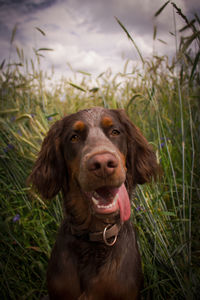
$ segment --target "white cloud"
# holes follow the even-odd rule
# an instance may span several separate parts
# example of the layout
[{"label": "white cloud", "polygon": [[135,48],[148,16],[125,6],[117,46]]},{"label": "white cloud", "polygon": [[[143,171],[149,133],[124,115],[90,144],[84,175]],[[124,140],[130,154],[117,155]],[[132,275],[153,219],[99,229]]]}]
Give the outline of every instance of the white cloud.
[{"label": "white cloud", "polygon": [[[127,58],[139,63],[139,57],[134,47],[113,16],[117,16],[125,26],[135,41],[144,57],[152,55],[153,39],[153,22],[158,23],[158,28],[157,37],[167,42],[167,46],[157,41],[154,44],[156,49],[161,55],[166,53],[170,55],[175,51],[174,40],[168,31],[174,31],[172,6],[169,4],[159,17],[153,20],[153,15],[164,2],[157,0],[145,0],[141,2],[130,0],[109,0],[95,1],[91,0],[63,1],[59,0],[52,5],[43,9],[39,9],[26,14],[18,5],[18,9],[10,7],[9,12],[0,10],[0,21],[8,27],[5,28],[11,32],[15,24],[19,24],[18,32],[16,38],[18,45],[22,46],[26,54],[31,56],[33,46],[36,49],[45,47],[54,49],[54,52],[44,52],[46,58],[41,60],[45,68],[49,67],[53,64],[57,73],[66,73],[68,69],[66,63],[70,63],[75,70],[82,70],[97,75],[110,67],[115,72],[121,71]],[[7,46],[9,41],[7,35],[0,31],[2,38],[0,52],[2,56],[6,55],[6,37],[7,39]],[[185,1],[181,0],[175,0],[184,12],[186,10]],[[177,28],[181,27],[182,21],[180,17],[176,15]],[[34,28],[38,27],[46,32],[46,37]],[[38,5],[45,1],[37,0]],[[192,0],[193,7],[196,1]]]}]

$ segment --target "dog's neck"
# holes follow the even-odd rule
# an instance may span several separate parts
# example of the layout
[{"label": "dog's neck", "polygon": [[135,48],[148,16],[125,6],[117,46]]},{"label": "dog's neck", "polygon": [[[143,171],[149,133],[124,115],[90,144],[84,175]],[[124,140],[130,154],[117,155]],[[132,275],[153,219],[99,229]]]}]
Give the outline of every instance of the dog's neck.
[{"label": "dog's neck", "polygon": [[[82,237],[89,242],[97,242],[106,244],[108,246],[113,246],[116,241],[122,225],[120,221],[120,217],[119,212],[114,213],[109,215],[102,215],[93,213],[89,205],[87,208],[80,205],[80,209],[82,208],[81,213],[77,210],[77,206],[72,206],[73,202],[71,198],[69,199],[66,194],[64,199],[65,211],[65,220],[69,233],[78,238]],[[78,199],[78,201],[84,203],[84,199]],[[77,205],[77,194],[76,196],[76,203]],[[70,202],[70,208],[69,204]]]},{"label": "dog's neck", "polygon": [[70,233],[78,238],[83,237],[87,240],[93,242],[97,242],[104,243],[109,246],[113,246],[117,238],[120,230],[122,226],[120,219],[119,211],[111,214],[99,214],[95,213],[90,202],[88,200],[84,193],[83,193],[80,188],[77,184],[70,186],[70,190],[69,193],[67,188],[63,188],[64,209],[65,215],[65,222],[67,222],[67,227]]},{"label": "dog's neck", "polygon": [[[107,215],[98,214],[94,213],[89,205],[88,206],[80,205],[80,214],[79,212],[77,204],[74,206],[72,206],[73,201],[71,199],[71,195],[70,197],[70,201],[66,196],[64,201],[65,211],[65,217],[73,230],[75,232],[78,234],[89,232],[93,233],[94,232],[102,231],[106,228],[105,227],[109,225],[120,224],[120,217],[119,212],[117,212]],[[79,199],[79,201],[83,201],[83,199]],[[77,202],[77,196],[76,198],[76,204]],[[69,207],[68,203],[70,203],[70,207]]]},{"label": "dog's neck", "polygon": [[87,228],[85,228],[85,224],[78,225],[71,222],[70,220],[74,219],[73,217],[69,217],[68,222],[68,229],[72,235],[78,238],[83,238],[88,242],[92,242],[90,243],[96,242],[105,244],[107,246],[112,246],[116,243],[118,236],[119,233],[123,224],[121,224],[119,216],[117,216],[114,218],[110,216],[104,216],[104,219],[102,215],[100,219],[99,220],[98,216],[92,216],[91,219],[92,220],[90,224]]}]

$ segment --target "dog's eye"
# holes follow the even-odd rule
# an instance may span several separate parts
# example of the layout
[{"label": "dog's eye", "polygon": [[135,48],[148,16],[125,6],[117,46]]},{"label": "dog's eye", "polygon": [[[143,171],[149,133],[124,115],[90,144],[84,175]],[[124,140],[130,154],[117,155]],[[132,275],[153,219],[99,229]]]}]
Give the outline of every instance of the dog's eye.
[{"label": "dog's eye", "polygon": [[70,141],[73,143],[75,143],[79,141],[80,139],[81,138],[77,135],[75,134],[71,136]]},{"label": "dog's eye", "polygon": [[111,133],[112,136],[116,136],[120,135],[120,133],[117,129],[113,129]]}]

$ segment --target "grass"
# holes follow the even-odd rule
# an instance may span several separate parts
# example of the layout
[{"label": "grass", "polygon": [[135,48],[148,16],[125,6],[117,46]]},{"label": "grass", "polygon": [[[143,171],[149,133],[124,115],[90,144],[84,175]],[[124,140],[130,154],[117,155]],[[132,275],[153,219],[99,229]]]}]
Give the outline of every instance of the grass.
[{"label": "grass", "polygon": [[[154,56],[150,59],[144,58],[137,47],[142,59],[142,71],[133,66],[131,72],[127,73],[127,66],[131,67],[131,62],[126,61],[123,73],[113,74],[108,71],[96,78],[95,84],[90,74],[83,73],[80,82],[70,78],[64,79],[51,90],[46,87],[46,83],[51,75],[43,73],[40,67],[41,52],[51,50],[45,48],[35,52],[35,62],[26,60],[23,50],[17,49],[19,63],[2,62],[0,77],[0,130],[0,194],[1,198],[0,209],[1,242],[0,249],[0,274],[1,278],[0,299],[39,299],[46,293],[45,276],[48,260],[62,216],[62,201],[58,195],[53,201],[45,201],[30,191],[26,184],[26,180],[40,147],[42,141],[51,124],[66,114],[88,107],[99,105],[111,108],[123,108],[152,144],[162,167],[163,174],[159,182],[138,187],[135,195],[132,200],[132,216],[137,230],[145,277],[145,286],[142,294],[144,299],[198,299],[200,280],[199,256],[200,250],[199,236],[200,192],[199,184],[200,166],[198,157],[200,149],[200,109],[199,105],[200,83],[199,63],[200,51],[199,18],[195,15],[193,20],[188,20],[176,5],[168,1],[156,12],[155,17],[159,16],[167,5],[173,5],[175,20],[178,12],[179,17],[184,19],[185,27],[179,32],[185,36],[178,40],[175,26],[174,38],[177,49],[175,57],[170,64],[168,57]],[[117,19],[118,23],[123,29],[134,46],[137,46],[123,24]],[[11,39],[12,48],[16,29],[15,27]],[[154,30],[154,37],[156,41],[156,30]]]}]

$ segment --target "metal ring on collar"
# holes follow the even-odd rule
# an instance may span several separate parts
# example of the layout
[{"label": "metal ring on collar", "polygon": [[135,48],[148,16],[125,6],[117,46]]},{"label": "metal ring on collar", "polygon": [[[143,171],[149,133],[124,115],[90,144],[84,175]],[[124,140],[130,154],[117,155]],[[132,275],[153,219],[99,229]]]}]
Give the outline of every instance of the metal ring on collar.
[{"label": "metal ring on collar", "polygon": [[106,238],[106,232],[108,228],[110,225],[108,225],[104,228],[103,235],[103,240],[107,246],[113,246],[115,243],[117,239],[117,235],[114,236],[114,240],[112,242],[108,242]]}]

